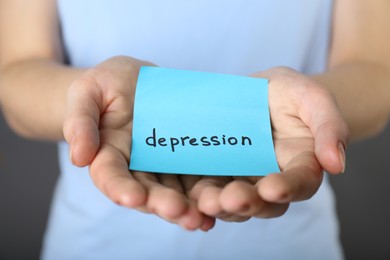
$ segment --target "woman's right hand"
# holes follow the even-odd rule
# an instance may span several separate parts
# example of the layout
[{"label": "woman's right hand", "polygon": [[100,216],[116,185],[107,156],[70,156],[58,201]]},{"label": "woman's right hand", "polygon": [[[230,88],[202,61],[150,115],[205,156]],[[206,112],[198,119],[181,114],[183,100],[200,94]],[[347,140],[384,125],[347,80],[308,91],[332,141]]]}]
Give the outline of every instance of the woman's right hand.
[{"label": "woman's right hand", "polygon": [[63,133],[70,146],[70,156],[73,164],[81,167],[89,165],[90,175],[95,185],[110,199],[114,202],[125,207],[137,209],[144,212],[155,214],[170,222],[178,224],[187,229],[191,230],[200,229],[205,231],[210,229],[214,226],[215,218],[204,215],[198,210],[196,203],[187,198],[184,188],[178,175],[168,175],[140,172],[130,172],[128,168],[130,155],[134,98],[135,90],[140,66],[154,66],[153,64],[128,57],[121,56],[111,58],[84,73],[82,77],[74,82],[69,88]]}]

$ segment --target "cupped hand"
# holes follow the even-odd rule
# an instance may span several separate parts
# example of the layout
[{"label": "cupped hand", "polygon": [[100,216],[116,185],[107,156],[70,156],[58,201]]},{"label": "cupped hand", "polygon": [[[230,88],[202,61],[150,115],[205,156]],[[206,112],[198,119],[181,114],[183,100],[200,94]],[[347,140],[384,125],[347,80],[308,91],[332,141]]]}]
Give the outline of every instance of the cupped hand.
[{"label": "cupped hand", "polygon": [[187,189],[188,196],[196,201],[201,212],[228,221],[244,221],[252,217],[267,218],[280,216],[286,212],[290,202],[306,200],[313,196],[321,184],[323,176],[323,170],[333,174],[343,172],[345,167],[345,148],[348,143],[349,135],[349,130],[339,111],[335,100],[328,90],[309,78],[289,68],[281,67],[252,75],[254,77],[269,78],[269,104],[275,150],[281,173],[273,173],[264,177],[216,177],[206,176],[196,179],[192,176],[182,177],[182,181]]},{"label": "cupped hand", "polygon": [[157,175],[152,173],[134,172],[130,173],[128,169],[130,154],[134,96],[136,84],[140,67],[145,65],[153,66],[153,64],[128,57],[122,56],[109,59],[85,72],[83,76],[71,85],[68,92],[67,107],[64,123],[64,136],[70,147],[70,156],[73,163],[78,166],[90,166],[90,175],[95,185],[110,199],[120,205],[130,208],[134,208],[147,213],[155,214],[170,222],[178,224],[189,230],[199,229],[207,230],[213,227],[216,218],[207,216],[199,211],[195,203],[187,198],[180,179],[178,175]]}]

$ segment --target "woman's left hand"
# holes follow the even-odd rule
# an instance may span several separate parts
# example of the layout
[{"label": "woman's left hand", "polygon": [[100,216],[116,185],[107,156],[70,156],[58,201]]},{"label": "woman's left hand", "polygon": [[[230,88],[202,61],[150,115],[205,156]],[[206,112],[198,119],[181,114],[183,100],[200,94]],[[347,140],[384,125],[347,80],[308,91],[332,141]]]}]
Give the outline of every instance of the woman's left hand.
[{"label": "woman's left hand", "polygon": [[343,172],[345,167],[345,148],[348,144],[349,130],[340,113],[334,98],[329,91],[306,76],[287,68],[282,67],[251,75],[255,77],[269,78],[269,102],[273,136],[276,154],[281,173],[273,173],[264,177],[238,177],[182,176],[181,179],[189,197],[195,200],[200,211],[207,215],[219,218],[226,221],[244,221],[252,217],[267,218],[275,217],[285,214],[290,202],[306,200],[313,196],[320,186],[323,178],[323,170],[333,174]]}]

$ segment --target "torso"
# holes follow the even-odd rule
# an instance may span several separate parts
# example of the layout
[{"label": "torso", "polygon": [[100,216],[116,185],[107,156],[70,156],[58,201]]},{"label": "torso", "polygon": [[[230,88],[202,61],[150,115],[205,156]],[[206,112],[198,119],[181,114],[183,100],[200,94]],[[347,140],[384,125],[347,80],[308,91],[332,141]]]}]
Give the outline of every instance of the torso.
[{"label": "torso", "polygon": [[[160,66],[165,67],[244,75],[276,66],[288,66],[305,73],[320,73],[326,66],[332,4],[331,0],[298,0],[294,1],[280,0],[249,0],[237,1],[231,0],[145,1],[127,1],[59,0],[58,4],[65,48],[70,65],[80,67],[90,67],[114,55],[127,55],[140,59],[148,60]],[[309,201],[293,204],[285,216],[271,220],[254,219],[240,224],[218,222],[214,230],[207,233],[197,232],[187,232],[154,216],[119,207],[109,201],[93,186],[86,169],[80,169],[71,165],[68,159],[68,146],[62,142],[59,147],[62,174],[57,186],[43,254],[44,259],[262,259],[339,259],[341,255],[338,239],[338,229],[334,209],[333,195],[326,180],[315,196]]]}]

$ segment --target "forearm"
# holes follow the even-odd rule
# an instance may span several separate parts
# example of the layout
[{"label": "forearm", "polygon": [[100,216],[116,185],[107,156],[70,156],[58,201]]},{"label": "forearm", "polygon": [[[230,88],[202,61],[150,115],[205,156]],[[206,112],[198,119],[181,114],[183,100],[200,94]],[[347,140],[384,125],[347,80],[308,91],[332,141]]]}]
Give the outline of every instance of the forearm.
[{"label": "forearm", "polygon": [[67,89],[71,83],[83,73],[83,70],[68,67],[51,60],[37,60],[18,61],[1,68],[0,75],[0,102],[3,113],[8,123],[13,130],[24,137],[51,140],[63,139],[62,128],[63,115],[65,110]]},{"label": "forearm", "polygon": [[330,90],[334,95],[341,111],[350,128],[352,139],[356,139],[368,137],[379,133],[384,127],[388,120],[390,112],[390,89],[389,85],[390,79],[390,73],[389,68],[381,64],[366,62],[351,62],[335,66],[327,72],[323,74],[314,76],[315,79]]}]

